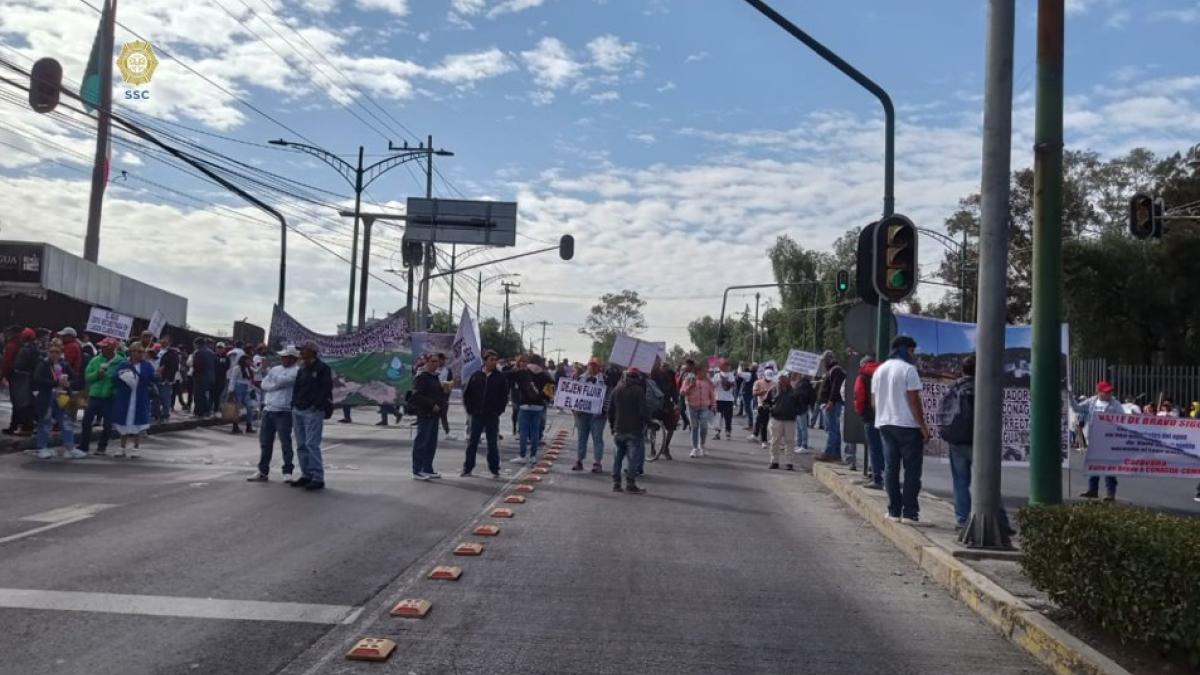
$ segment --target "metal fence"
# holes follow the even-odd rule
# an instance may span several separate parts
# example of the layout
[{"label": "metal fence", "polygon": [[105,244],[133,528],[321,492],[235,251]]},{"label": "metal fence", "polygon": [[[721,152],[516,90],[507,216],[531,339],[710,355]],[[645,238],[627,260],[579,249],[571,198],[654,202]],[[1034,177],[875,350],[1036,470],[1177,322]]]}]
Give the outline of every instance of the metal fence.
[{"label": "metal fence", "polygon": [[1071,366],[1072,383],[1076,394],[1093,393],[1096,382],[1102,379],[1107,380],[1114,385],[1117,395],[1122,399],[1130,395],[1142,401],[1157,401],[1161,397],[1172,399],[1179,406],[1186,410],[1192,401],[1200,401],[1200,366],[1152,366],[1109,364],[1105,359],[1073,359]]}]

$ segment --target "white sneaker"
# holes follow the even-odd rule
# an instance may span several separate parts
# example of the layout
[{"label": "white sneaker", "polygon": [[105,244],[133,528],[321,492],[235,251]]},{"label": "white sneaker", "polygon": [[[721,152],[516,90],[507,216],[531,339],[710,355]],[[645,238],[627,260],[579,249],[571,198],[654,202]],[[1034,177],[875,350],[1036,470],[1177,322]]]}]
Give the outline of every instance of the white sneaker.
[{"label": "white sneaker", "polygon": [[413,479],[419,481],[426,481],[430,480],[429,476],[428,476],[423,473],[414,473],[412,477]]},{"label": "white sneaker", "polygon": [[114,458],[124,458],[126,455],[126,451],[118,449],[110,455]]},{"label": "white sneaker", "polygon": [[36,455],[38,459],[51,459],[55,456],[54,452],[47,448],[43,448],[38,450]]},{"label": "white sneaker", "polygon": [[509,460],[510,463],[519,464],[524,464],[527,462],[526,458],[517,456],[519,457],[514,457]]},{"label": "white sneaker", "polygon": [[895,522],[901,522],[901,518],[897,516],[887,515],[886,518],[888,521]]},{"label": "white sneaker", "polygon": [[429,479],[438,479],[442,478],[441,474],[436,472],[430,472],[423,474]]},{"label": "white sneaker", "polygon": [[529,465],[533,465],[537,463],[537,459],[534,455],[530,455],[527,460],[527,464]]},{"label": "white sneaker", "polygon": [[82,459],[88,457],[88,454],[76,448],[73,448],[63,456],[68,459]]},{"label": "white sneaker", "polygon": [[690,453],[688,457],[695,458],[699,457],[701,456],[700,451],[698,448],[693,448]]},{"label": "white sneaker", "polygon": [[749,441],[753,441],[757,440],[757,436],[753,434],[751,434],[746,436],[746,440]]},{"label": "white sneaker", "polygon": [[447,433],[444,437],[445,440],[449,440],[454,441],[458,440],[457,436],[454,433],[450,432],[452,433]]},{"label": "white sneaker", "polygon": [[130,450],[127,455],[129,459],[136,459],[140,458],[140,454],[135,450]]},{"label": "white sneaker", "polygon": [[283,482],[288,484],[292,483],[295,479],[292,473],[283,473]]},{"label": "white sneaker", "polygon": [[714,433],[714,440],[720,440],[721,438],[721,433],[719,430]]},{"label": "white sneaker", "polygon": [[704,457],[707,451],[707,448],[703,445],[701,445],[699,449],[699,456]]},{"label": "white sneaker", "polygon": [[798,447],[794,449],[794,453],[797,454],[805,454],[809,452],[808,448],[802,447]]},{"label": "white sneaker", "polygon": [[760,444],[762,449],[767,449],[768,447],[768,443],[764,442],[763,442]]}]

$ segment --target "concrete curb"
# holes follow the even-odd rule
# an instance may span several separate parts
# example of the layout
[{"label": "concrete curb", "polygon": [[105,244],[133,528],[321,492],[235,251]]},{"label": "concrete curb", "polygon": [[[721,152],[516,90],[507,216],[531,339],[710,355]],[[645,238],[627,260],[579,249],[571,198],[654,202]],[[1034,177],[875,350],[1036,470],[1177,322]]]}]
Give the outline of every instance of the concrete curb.
[{"label": "concrete curb", "polygon": [[[152,424],[147,433],[154,435],[192,429],[202,427],[218,426],[224,424],[230,424],[218,418],[210,418],[206,419],[192,419],[156,424]],[[0,455],[18,453],[28,449],[36,448],[36,440],[32,437],[7,438],[0,442]],[[50,445],[54,447],[62,444],[59,434],[52,434]],[[115,434],[110,438],[118,438]]]},{"label": "concrete curb", "polygon": [[913,527],[890,521],[874,500],[867,496],[864,489],[851,483],[849,479],[831,467],[818,464],[813,467],[813,472],[818,481],[855,510],[955,597],[972,609],[1003,635],[1052,671],[1064,675],[1131,675],[1129,671],[1071,634],[987,577],[965,564]]}]

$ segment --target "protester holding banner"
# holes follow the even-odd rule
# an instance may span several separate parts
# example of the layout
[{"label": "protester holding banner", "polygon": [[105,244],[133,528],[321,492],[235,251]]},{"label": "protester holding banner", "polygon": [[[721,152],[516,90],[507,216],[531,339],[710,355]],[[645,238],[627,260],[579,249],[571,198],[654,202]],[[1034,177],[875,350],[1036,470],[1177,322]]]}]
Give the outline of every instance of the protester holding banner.
[{"label": "protester holding banner", "polygon": [[[1077,417],[1078,423],[1084,430],[1084,437],[1087,438],[1087,431],[1091,418],[1095,414],[1124,414],[1124,407],[1113,395],[1114,389],[1113,385],[1107,381],[1101,380],[1096,384],[1096,394],[1077,403],[1073,394],[1068,387],[1067,394],[1067,402]],[[1088,489],[1079,496],[1086,499],[1094,499],[1098,498],[1100,475],[1093,475],[1088,477]],[[1115,501],[1118,482],[1116,476],[1106,474],[1105,479],[1106,496],[1103,501]]]},{"label": "protester holding banner", "polygon": [[500,478],[499,431],[499,420],[507,405],[509,388],[506,375],[498,369],[498,354],[490,349],[483,352],[483,367],[472,374],[463,391],[463,405],[470,418],[470,428],[464,464],[461,477],[470,477],[475,468],[480,437],[486,434],[488,468],[493,478]]},{"label": "protester holding banner", "polygon": [[704,457],[706,450],[708,424],[716,409],[716,392],[712,381],[702,367],[689,358],[680,390],[686,400],[692,423],[692,449],[689,456],[693,458]]},{"label": "protester holding banner", "polygon": [[[606,393],[604,404],[600,412],[595,414],[579,411],[573,411],[577,437],[577,459],[572,471],[582,471],[584,462],[587,458],[588,441],[591,440],[593,455],[592,473],[603,473],[602,462],[604,450],[604,432],[610,395]],[[602,365],[598,358],[592,356],[587,365],[587,370],[574,380],[593,385],[604,385]]]}]

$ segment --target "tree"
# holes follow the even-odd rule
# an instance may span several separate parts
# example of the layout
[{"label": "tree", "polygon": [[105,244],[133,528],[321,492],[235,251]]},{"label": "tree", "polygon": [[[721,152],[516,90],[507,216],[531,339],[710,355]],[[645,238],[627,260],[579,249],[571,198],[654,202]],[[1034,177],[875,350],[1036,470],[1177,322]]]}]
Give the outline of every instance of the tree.
[{"label": "tree", "polygon": [[520,341],[520,337],[513,332],[504,332],[502,323],[497,319],[493,317],[484,319],[479,324],[481,343],[481,349],[491,349],[504,358],[511,358],[523,352]]},{"label": "tree", "polygon": [[639,335],[647,329],[643,310],[646,304],[634,290],[624,290],[619,293],[608,293],[601,296],[599,303],[593,306],[579,332],[592,338],[594,355],[606,360],[618,334],[634,336]]},{"label": "tree", "polygon": [[430,316],[430,327],[428,332],[433,333],[452,333],[456,332],[454,322],[450,316],[446,311],[435,311]]}]

